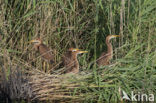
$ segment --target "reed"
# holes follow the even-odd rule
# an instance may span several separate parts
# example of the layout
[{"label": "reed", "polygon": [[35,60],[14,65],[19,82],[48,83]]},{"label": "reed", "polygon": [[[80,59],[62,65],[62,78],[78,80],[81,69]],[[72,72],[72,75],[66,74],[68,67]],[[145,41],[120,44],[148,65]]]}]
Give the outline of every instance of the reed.
[{"label": "reed", "polygon": [[[18,0],[0,0],[0,58],[1,68],[0,66],[1,78],[3,74],[2,67],[5,68],[7,81],[10,74],[11,74],[10,69],[13,66],[17,66],[25,72],[36,69],[43,72],[43,61],[39,56],[39,55],[28,42],[34,38],[39,37],[43,39],[44,43],[56,52],[55,60],[56,64],[59,63],[62,55],[69,47],[75,47],[90,51],[89,53],[78,58],[80,63],[82,74],[78,75],[78,78],[64,79],[66,82],[64,91],[60,91],[61,94],[60,99],[64,93],[69,98],[74,99],[78,97],[83,98],[82,102],[117,102],[121,101],[121,97],[119,89],[124,90],[130,96],[131,91],[147,93],[156,93],[156,75],[155,71],[156,65],[156,44],[155,46],[156,38],[156,28],[155,30],[156,22],[156,0],[134,0],[136,1],[128,0],[65,0]],[[114,52],[114,56],[111,65],[99,68],[96,65],[95,61],[106,48],[105,39],[108,34],[120,34],[121,38],[113,42]],[[50,71],[47,65],[46,70]],[[84,74],[87,78],[83,78]],[[60,81],[60,78],[55,80]],[[46,73],[48,75],[54,75]]]}]

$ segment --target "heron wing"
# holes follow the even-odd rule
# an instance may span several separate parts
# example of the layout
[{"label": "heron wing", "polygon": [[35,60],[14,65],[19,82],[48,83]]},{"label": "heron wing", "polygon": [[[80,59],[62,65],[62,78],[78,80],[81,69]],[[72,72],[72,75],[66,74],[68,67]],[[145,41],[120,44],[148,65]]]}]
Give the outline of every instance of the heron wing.
[{"label": "heron wing", "polygon": [[98,59],[100,59],[100,60],[105,58],[107,53],[105,52],[103,52]]},{"label": "heron wing", "polygon": [[65,53],[65,54],[62,58],[63,66],[66,67],[67,70],[71,70],[69,69],[73,68],[74,64],[75,66],[75,61],[74,61],[70,52],[69,52]]},{"label": "heron wing", "polygon": [[54,60],[54,56],[51,51],[46,45],[42,44],[39,46],[39,51],[43,58],[48,60],[53,61]]},{"label": "heron wing", "polygon": [[108,60],[109,62],[108,57],[108,53],[104,52],[103,52],[99,58],[97,60],[97,64],[100,66],[108,65],[109,64]]}]

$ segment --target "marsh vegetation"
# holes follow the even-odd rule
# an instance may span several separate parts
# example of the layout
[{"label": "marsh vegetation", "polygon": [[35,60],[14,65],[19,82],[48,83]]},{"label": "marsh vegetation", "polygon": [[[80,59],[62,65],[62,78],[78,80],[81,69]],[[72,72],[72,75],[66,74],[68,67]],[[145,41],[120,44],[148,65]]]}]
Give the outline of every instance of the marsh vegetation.
[{"label": "marsh vegetation", "polygon": [[[131,91],[145,93],[147,94],[156,93],[156,25],[156,0],[0,0],[0,65],[1,79],[4,77],[3,70],[4,68],[6,75],[5,74],[6,82],[10,80],[11,68],[16,70],[17,68],[23,71],[28,70],[50,71],[48,66],[43,66],[44,62],[40,57],[40,55],[34,50],[32,45],[27,42],[37,37],[41,37],[45,44],[52,49],[55,54],[55,63],[60,63],[63,52],[64,54],[68,48],[73,47],[83,49],[89,52],[78,57],[81,73],[74,78],[73,75],[68,81],[63,83],[68,89],[64,90],[69,96],[70,102],[79,96],[82,96],[80,101],[93,103],[98,102],[107,102],[116,103],[122,100],[121,97],[121,91],[124,90],[130,97]],[[107,48],[105,42],[105,38],[110,34],[116,34],[122,36],[112,41],[113,47],[113,58],[110,65],[102,67],[98,67],[95,61]],[[46,73],[52,78],[50,72]],[[68,82],[75,83],[74,86]],[[71,85],[75,88],[71,89]],[[59,79],[60,82],[63,79]],[[63,93],[64,96],[64,92],[59,92]]]}]

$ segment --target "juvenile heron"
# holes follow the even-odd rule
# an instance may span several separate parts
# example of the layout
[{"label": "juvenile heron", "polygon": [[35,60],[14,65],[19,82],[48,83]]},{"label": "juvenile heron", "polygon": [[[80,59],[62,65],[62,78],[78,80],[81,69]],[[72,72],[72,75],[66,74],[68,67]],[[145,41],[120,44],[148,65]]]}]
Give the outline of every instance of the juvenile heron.
[{"label": "juvenile heron", "polygon": [[33,40],[31,40],[30,43],[34,43],[34,46],[36,50],[38,50],[42,58],[47,61],[51,64],[55,63],[54,62],[54,56],[48,47],[44,44],[43,43],[41,39],[39,38]]},{"label": "juvenile heron", "polygon": [[66,69],[65,73],[78,73],[79,71],[79,63],[77,59],[77,55],[80,54],[89,52],[87,51],[82,51],[76,48],[70,48],[65,54],[62,58],[63,65],[67,70]]},{"label": "juvenile heron", "polygon": [[97,62],[98,66],[104,66],[109,64],[111,59],[112,59],[113,55],[113,50],[112,45],[110,41],[113,37],[114,38],[121,36],[119,35],[108,35],[106,38],[107,52],[103,52],[99,58],[98,57]]}]

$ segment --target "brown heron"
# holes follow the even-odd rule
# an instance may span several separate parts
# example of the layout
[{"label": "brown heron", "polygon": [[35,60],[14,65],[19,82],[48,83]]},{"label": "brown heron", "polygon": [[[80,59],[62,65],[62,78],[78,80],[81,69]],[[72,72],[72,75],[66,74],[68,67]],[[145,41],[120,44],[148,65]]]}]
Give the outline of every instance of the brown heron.
[{"label": "brown heron", "polygon": [[78,73],[79,71],[79,63],[77,59],[77,55],[80,54],[89,52],[87,51],[82,51],[76,48],[70,48],[65,54],[62,58],[63,65],[67,70],[66,69],[65,73]]},{"label": "brown heron", "polygon": [[47,61],[51,63],[49,64],[53,64],[54,62],[54,56],[48,47],[44,44],[43,43],[41,39],[40,38],[36,38],[38,39],[31,40],[30,43],[34,43],[34,46],[36,50],[38,50],[42,58]]},{"label": "brown heron", "polygon": [[108,52],[103,52],[99,58],[98,57],[97,62],[98,66],[104,66],[109,64],[111,59],[112,59],[113,55],[113,51],[112,44],[110,42],[111,39],[114,38],[119,37],[119,35],[109,35],[106,37],[107,51]]}]

